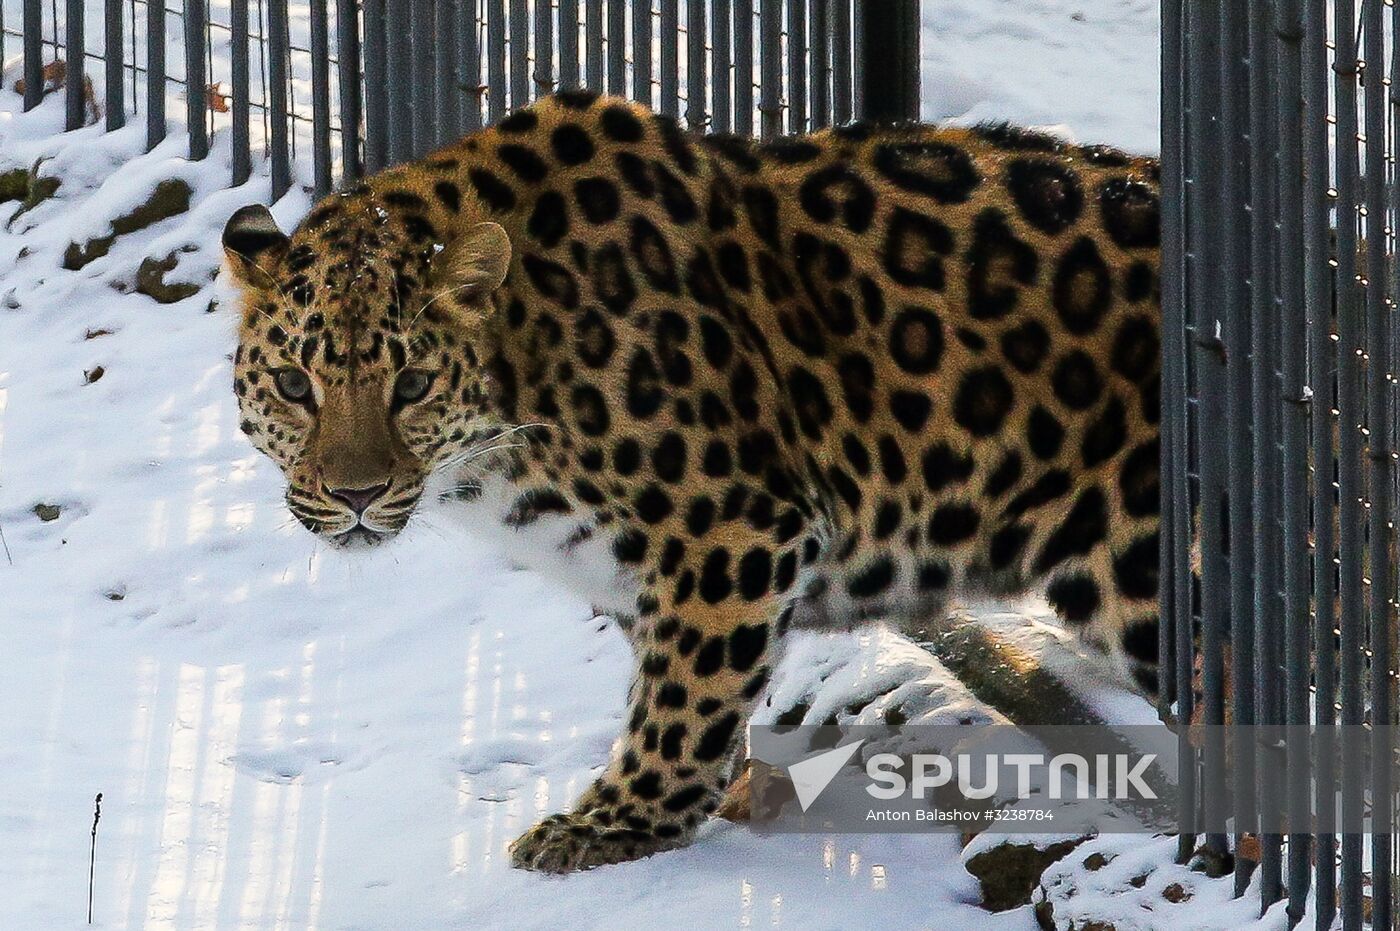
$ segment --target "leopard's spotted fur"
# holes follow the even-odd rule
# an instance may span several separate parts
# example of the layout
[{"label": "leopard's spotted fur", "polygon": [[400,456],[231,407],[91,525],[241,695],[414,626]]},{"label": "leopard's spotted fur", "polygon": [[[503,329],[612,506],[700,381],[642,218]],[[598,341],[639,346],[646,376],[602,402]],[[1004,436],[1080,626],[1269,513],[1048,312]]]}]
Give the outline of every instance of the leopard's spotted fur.
[{"label": "leopard's spotted fur", "polygon": [[765,685],[793,618],[919,617],[959,592],[1042,587],[1063,618],[1153,676],[1156,639],[1159,361],[1157,164],[1009,128],[853,127],[761,145],[731,137],[694,138],[635,104],[573,92],[549,98],[420,161],[392,169],[318,205],[289,239],[256,207],[231,219],[224,242],[244,299],[236,378],[244,431],[287,472],[289,507],[312,529],[332,539],[382,538],[405,526],[428,481],[485,448],[518,446],[469,463],[512,490],[505,520],[516,528],[569,516],[568,549],[591,537],[617,560],[613,589],[626,593],[638,663],[625,733],[605,772],[569,812],[545,819],[513,845],[517,865],[559,872],[629,859],[685,842],[722,793],[747,713]]}]

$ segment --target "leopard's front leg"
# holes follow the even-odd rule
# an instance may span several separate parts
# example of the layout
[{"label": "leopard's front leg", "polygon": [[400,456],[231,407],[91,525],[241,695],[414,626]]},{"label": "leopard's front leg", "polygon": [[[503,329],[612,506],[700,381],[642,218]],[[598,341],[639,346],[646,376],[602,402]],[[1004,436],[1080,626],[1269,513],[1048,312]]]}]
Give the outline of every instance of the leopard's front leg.
[{"label": "leopard's front leg", "polygon": [[630,692],[626,730],[615,744],[607,770],[578,800],[571,812],[551,815],[523,834],[510,846],[513,864],[523,868],[560,873],[635,859],[686,844],[704,818],[714,811],[732,776],[733,750],[742,737],[750,710],[764,688],[777,657],[797,559],[794,549],[774,549],[771,538],[734,540],[732,536],[678,566],[642,593],[633,636],[637,666]]}]

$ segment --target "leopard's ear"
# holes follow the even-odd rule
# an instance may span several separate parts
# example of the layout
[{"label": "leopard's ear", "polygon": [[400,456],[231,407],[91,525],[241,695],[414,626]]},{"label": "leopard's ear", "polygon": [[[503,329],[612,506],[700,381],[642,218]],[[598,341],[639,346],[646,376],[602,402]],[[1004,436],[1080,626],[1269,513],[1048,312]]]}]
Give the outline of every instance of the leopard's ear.
[{"label": "leopard's ear", "polygon": [[493,222],[482,222],[466,228],[434,258],[432,264],[432,283],[435,288],[452,290],[456,303],[479,303],[501,286],[509,268],[512,252],[510,239],[503,227]]},{"label": "leopard's ear", "polygon": [[229,268],[242,284],[266,284],[271,275],[270,270],[286,252],[290,242],[289,237],[280,230],[268,209],[259,203],[241,208],[230,217],[223,231],[222,241]]}]

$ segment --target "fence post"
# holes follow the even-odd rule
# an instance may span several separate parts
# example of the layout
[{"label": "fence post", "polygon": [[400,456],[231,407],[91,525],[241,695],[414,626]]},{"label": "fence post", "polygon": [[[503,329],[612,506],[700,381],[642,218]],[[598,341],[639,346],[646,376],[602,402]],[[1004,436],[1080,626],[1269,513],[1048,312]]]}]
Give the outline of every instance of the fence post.
[{"label": "fence post", "polygon": [[[1328,121],[1329,69],[1327,42],[1327,0],[1306,0],[1301,58],[1304,75],[1304,259],[1306,322],[1309,333],[1309,369],[1313,398],[1311,405],[1311,456],[1314,475],[1328,475],[1335,467],[1332,409],[1337,373],[1336,348],[1332,341],[1333,307],[1332,243],[1330,178],[1331,144]],[[1307,724],[1309,703],[1313,705],[1318,732],[1330,732],[1335,724],[1337,597],[1335,499],[1331,481],[1313,481],[1313,498],[1314,658],[1315,701],[1307,701],[1307,669],[1297,671],[1302,681],[1288,691],[1298,699],[1287,717],[1290,724]],[[1317,928],[1331,928],[1336,914],[1336,875],[1337,847],[1335,835],[1329,832],[1311,839],[1314,847]],[[1307,906],[1309,860],[1308,835],[1299,832],[1289,836],[1289,917],[1300,921]],[[1306,823],[1309,806],[1308,774],[1299,766],[1289,765],[1290,812],[1301,813],[1297,823]],[[1334,756],[1319,754],[1317,761],[1317,805],[1333,805]]]},{"label": "fence post", "polygon": [[437,101],[436,61],[443,50],[435,32],[435,0],[412,0],[410,8],[410,35],[412,52],[406,79],[411,81],[413,141],[412,158],[421,157],[440,144],[443,126],[436,121]]},{"label": "fence post", "polygon": [[[607,52],[607,92],[612,95],[626,95],[626,6],[619,0],[611,0],[608,4],[606,30]],[[634,8],[640,3],[648,0],[631,0]]]},{"label": "fence post", "polygon": [[[208,153],[208,134],[205,119],[207,104],[207,76],[205,56],[205,4],[199,0],[186,0],[184,11],[184,26],[186,77],[186,105],[189,136],[189,157],[193,160],[203,159]],[[111,61],[109,57],[108,64],[110,70]]]},{"label": "fence post", "polygon": [[[146,114],[147,136],[146,147],[149,152],[166,137],[166,102],[165,97],[167,89],[166,68],[166,11],[163,3],[147,3],[147,71]],[[243,31],[245,46],[247,40],[245,27]]]},{"label": "fence post", "polygon": [[568,89],[577,88],[579,81],[579,57],[578,50],[579,22],[578,15],[579,5],[578,0],[558,0],[559,19],[558,42],[560,67],[558,85],[559,89]]},{"label": "fence post", "polygon": [[106,119],[106,127],[109,131],[121,128],[125,125],[124,88],[122,71],[123,59],[122,55],[123,23],[121,0],[106,0],[104,7],[105,28],[104,33],[104,43]]},{"label": "fence post", "polygon": [[705,5],[700,2],[688,2],[687,7],[687,70],[686,85],[687,99],[686,118],[687,126],[692,130],[703,131],[708,123],[706,91],[707,84],[706,59],[706,28]]},{"label": "fence post", "polygon": [[753,0],[734,0],[734,30],[733,34],[734,50],[734,132],[747,136],[753,134],[754,100],[753,46],[754,24]]},{"label": "fence post", "polygon": [[896,122],[917,119],[919,111],[918,70],[918,0],[857,0],[862,25],[858,55],[864,81],[859,103],[858,118],[881,122]]},{"label": "fence post", "polygon": [[411,159],[414,149],[412,100],[409,85],[409,70],[411,66],[411,28],[409,14],[411,0],[384,0],[387,98],[388,164],[395,164]]},{"label": "fence post", "polygon": [[328,0],[310,0],[310,47],[312,86],[313,154],[314,195],[319,199],[330,191],[332,174],[330,142],[329,51],[329,13]]},{"label": "fence post", "polygon": [[365,167],[368,172],[378,172],[389,164],[388,137],[388,101],[385,0],[364,0],[363,14],[364,18],[365,135]]},{"label": "fence post", "polygon": [[[230,7],[231,37],[231,68],[232,128],[231,153],[232,183],[237,186],[245,183],[251,175],[250,131],[249,16],[248,0],[232,0]],[[152,3],[151,8],[159,7],[160,3]]]},{"label": "fence post", "polygon": [[84,57],[85,53],[84,19],[85,5],[82,0],[68,0],[66,7],[65,36],[65,95],[66,113],[65,130],[73,130],[81,127],[85,119]]},{"label": "fence post", "polygon": [[633,98],[650,107],[652,101],[652,57],[651,53],[652,33],[652,15],[651,0],[636,0],[633,7],[632,36],[633,71]]},{"label": "fence post", "polygon": [[[806,0],[788,0],[787,7],[788,20],[787,33],[787,99],[788,111],[787,130],[789,134],[800,134],[806,131],[807,103],[807,72]],[[879,0],[882,6],[892,0]]]},{"label": "fence post", "polygon": [[759,94],[760,133],[763,139],[772,139],[782,132],[782,70],[781,47],[781,0],[759,0],[759,55],[760,59]]},{"label": "fence post", "polygon": [[287,0],[268,0],[269,63],[268,68],[271,150],[271,192],[273,201],[281,198],[291,186],[291,175],[288,142],[287,75],[289,53]]},{"label": "fence post", "polygon": [[659,109],[662,114],[673,117],[679,114],[678,73],[679,10],[677,0],[660,0],[659,31],[660,50],[659,71],[660,96]]},{"label": "fence post", "polygon": [[730,0],[712,0],[712,107],[711,128],[717,132],[729,132],[732,124],[733,97],[730,83],[733,78],[731,38],[733,12],[730,7]]},{"label": "fence post", "polygon": [[[358,15],[358,4],[353,0],[337,0],[338,73],[340,102],[342,173],[344,179],[353,180],[362,177],[363,171],[360,154],[359,137],[362,107],[361,84],[361,50]],[[450,31],[440,35],[442,40],[451,41],[454,35]]]}]

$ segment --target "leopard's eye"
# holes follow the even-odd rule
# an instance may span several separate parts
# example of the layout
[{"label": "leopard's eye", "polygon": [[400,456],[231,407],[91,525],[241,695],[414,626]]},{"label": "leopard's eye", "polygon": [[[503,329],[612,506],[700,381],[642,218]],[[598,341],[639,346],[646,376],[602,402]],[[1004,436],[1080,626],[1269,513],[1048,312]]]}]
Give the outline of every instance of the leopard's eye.
[{"label": "leopard's eye", "polygon": [[420,400],[425,397],[433,382],[433,377],[431,373],[418,369],[405,369],[398,375],[394,389],[395,400],[400,403],[412,403]]},{"label": "leopard's eye", "polygon": [[312,391],[311,379],[302,369],[289,367],[277,370],[274,375],[274,379],[279,392],[285,399],[294,403],[304,403],[310,399]]}]

